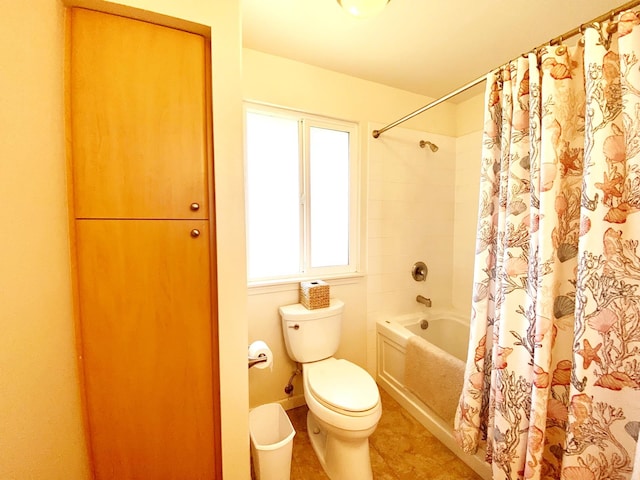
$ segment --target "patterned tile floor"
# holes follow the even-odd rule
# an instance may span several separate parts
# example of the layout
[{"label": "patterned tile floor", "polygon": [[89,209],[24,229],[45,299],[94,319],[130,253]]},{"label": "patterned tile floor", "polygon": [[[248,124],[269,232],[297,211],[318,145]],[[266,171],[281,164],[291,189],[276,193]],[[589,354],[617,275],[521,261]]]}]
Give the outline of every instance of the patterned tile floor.
[{"label": "patterned tile floor", "polygon": [[[404,409],[388,394],[380,387],[383,409],[383,414],[376,430],[370,438],[370,450],[373,473],[375,480],[480,480],[479,476],[440,442]],[[293,446],[291,480],[328,480],[312,448],[307,434],[306,423],[307,406],[303,406],[287,412],[296,431]]]}]

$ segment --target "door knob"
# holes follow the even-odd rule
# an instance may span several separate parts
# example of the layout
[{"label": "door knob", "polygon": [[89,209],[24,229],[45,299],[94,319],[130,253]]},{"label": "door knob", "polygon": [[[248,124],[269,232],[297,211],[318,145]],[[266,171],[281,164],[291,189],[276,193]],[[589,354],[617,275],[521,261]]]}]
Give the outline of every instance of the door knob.
[{"label": "door knob", "polygon": [[194,238],[196,238],[200,236],[200,231],[197,229],[193,229],[192,231],[191,229],[190,235]]},{"label": "door knob", "polygon": [[190,209],[193,211],[198,211],[200,207],[200,205],[199,204],[194,202],[190,205]]}]

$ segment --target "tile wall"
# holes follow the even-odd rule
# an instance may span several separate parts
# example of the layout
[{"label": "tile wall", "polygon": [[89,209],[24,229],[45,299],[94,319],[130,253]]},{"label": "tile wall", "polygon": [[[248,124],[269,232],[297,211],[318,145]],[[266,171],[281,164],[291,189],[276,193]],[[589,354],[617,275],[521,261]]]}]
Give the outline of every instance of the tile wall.
[{"label": "tile wall", "polygon": [[456,138],[456,171],[455,186],[453,252],[452,307],[458,312],[464,315],[469,315],[471,307],[471,300],[473,280],[473,269],[478,205],[482,136],[482,131],[478,131]]},{"label": "tile wall", "polygon": [[[376,349],[376,322],[381,318],[422,311],[426,308],[414,301],[417,294],[432,298],[433,308],[455,309],[466,315],[469,310],[473,268],[481,139],[480,131],[457,138],[397,127],[369,141],[368,223],[367,282],[367,332],[368,368],[371,373],[375,373]],[[412,265],[417,261],[424,261],[430,270],[426,282],[415,282],[410,273]],[[431,141],[440,147],[437,152],[418,146],[421,140]],[[382,125],[370,125],[373,130]]]}]

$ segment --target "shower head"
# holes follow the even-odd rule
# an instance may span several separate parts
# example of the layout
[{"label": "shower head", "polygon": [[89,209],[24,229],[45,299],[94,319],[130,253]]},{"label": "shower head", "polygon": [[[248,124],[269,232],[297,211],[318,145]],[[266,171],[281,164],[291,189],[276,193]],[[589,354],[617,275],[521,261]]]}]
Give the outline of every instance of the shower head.
[{"label": "shower head", "polygon": [[438,146],[433,143],[429,141],[427,141],[421,140],[419,144],[421,148],[425,148],[425,146],[428,146],[431,150],[433,152],[437,152],[439,148]]}]

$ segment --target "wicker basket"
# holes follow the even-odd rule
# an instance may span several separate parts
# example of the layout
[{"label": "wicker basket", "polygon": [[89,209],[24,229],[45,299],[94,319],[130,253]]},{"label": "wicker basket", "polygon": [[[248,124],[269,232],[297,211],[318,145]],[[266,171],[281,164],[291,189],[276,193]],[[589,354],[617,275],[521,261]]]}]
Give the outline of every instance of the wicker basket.
[{"label": "wicker basket", "polygon": [[316,281],[301,282],[299,292],[299,300],[302,305],[308,309],[328,308],[330,304],[330,293],[329,285],[320,280],[315,280]]}]

